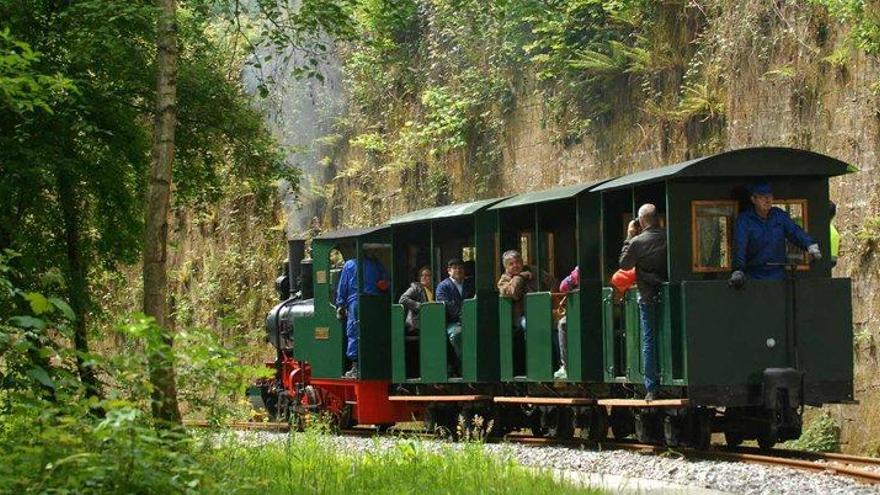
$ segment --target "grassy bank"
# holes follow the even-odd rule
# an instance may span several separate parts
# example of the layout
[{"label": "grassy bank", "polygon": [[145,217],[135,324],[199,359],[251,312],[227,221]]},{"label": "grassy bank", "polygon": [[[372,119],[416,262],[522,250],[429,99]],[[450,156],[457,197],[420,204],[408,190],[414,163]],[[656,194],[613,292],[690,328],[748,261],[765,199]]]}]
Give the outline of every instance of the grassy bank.
[{"label": "grassy bank", "polygon": [[378,440],[362,453],[338,446],[343,441],[317,431],[295,434],[262,444],[249,437],[242,439],[230,432],[160,432],[151,426],[148,417],[137,409],[126,407],[110,411],[104,419],[61,414],[57,410],[15,406],[13,411],[0,412],[0,494],[55,493],[79,494],[156,493],[167,495],[182,493],[203,494],[346,494],[523,493],[542,494],[593,493],[555,480],[550,474],[524,468],[512,460],[491,455],[478,443],[442,445],[405,440],[380,448]]},{"label": "grassy bank", "polygon": [[317,433],[292,435],[287,441],[249,447],[227,442],[207,456],[205,467],[213,482],[227,490],[234,485],[236,493],[282,494],[295,493],[384,493],[405,494],[486,493],[501,494],[526,493],[535,494],[602,493],[594,490],[584,490],[553,479],[550,474],[529,470],[508,459],[501,459],[486,452],[481,444],[473,443],[429,449],[418,441],[401,441],[390,448],[380,449],[377,442],[371,450],[362,454],[339,450],[330,439]]}]

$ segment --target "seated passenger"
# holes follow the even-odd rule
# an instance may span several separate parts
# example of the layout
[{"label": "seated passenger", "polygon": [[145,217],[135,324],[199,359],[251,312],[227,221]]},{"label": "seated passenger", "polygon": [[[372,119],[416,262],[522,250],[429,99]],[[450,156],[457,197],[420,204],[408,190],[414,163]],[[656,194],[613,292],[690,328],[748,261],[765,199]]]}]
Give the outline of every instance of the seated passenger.
[{"label": "seated passenger", "polygon": [[758,280],[782,280],[784,276],[784,265],[788,262],[786,246],[786,239],[808,252],[813,259],[822,259],[817,242],[796,224],[784,210],[773,206],[773,194],[769,185],[764,183],[750,185],[752,207],[743,212],[737,217],[734,233],[734,241],[733,272],[730,281],[731,287],[742,288],[746,277]]},{"label": "seated passenger", "polygon": [[434,293],[432,287],[432,274],[429,266],[425,266],[419,269],[419,276],[417,282],[413,282],[409,288],[401,295],[399,302],[407,311],[405,323],[406,329],[408,335],[418,335],[420,326],[419,321],[419,311],[422,303],[434,301]]},{"label": "seated passenger", "polygon": [[449,277],[440,282],[436,289],[436,298],[438,302],[444,302],[446,314],[446,330],[448,339],[453,349],[458,362],[455,366],[459,371],[462,352],[461,347],[461,316],[463,301],[473,297],[475,292],[472,283],[464,277],[463,261],[455,257],[447,262],[447,272]]},{"label": "seated passenger", "polygon": [[[537,284],[531,269],[523,264],[522,254],[515,250],[509,250],[502,255],[502,261],[505,271],[501,276],[497,284],[500,295],[513,300],[513,321],[514,329],[524,332],[526,328],[526,320],[524,312],[524,295],[537,291]],[[555,282],[549,274],[541,272],[543,287],[548,291],[555,287]]]},{"label": "seated passenger", "polygon": [[[555,380],[567,380],[567,374],[566,364],[567,360],[567,315],[563,315],[558,321],[554,343],[554,354],[559,357],[559,367],[553,376]],[[579,284],[579,268],[577,265],[570,274],[560,283],[559,292],[567,293],[578,288]]]},{"label": "seated passenger", "polygon": [[[359,329],[359,316],[358,261],[353,258],[344,263],[339,279],[337,290],[336,304],[337,318],[345,323],[347,340],[346,355],[351,362],[351,368],[344,374],[344,378],[358,379],[359,375],[357,363],[358,359]],[[363,262],[364,262],[363,274],[364,288],[362,293],[367,294],[377,295],[388,290],[390,285],[383,265],[376,257],[376,252],[369,247],[365,247]]]}]

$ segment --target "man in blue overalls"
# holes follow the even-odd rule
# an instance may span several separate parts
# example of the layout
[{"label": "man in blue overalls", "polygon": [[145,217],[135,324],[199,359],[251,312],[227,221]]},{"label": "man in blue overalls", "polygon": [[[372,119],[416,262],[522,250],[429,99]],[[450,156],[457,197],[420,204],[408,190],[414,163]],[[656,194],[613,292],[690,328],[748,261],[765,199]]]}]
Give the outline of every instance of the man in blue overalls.
[{"label": "man in blue overalls", "polygon": [[[359,323],[358,294],[358,262],[354,258],[345,262],[341,271],[338,285],[336,298],[337,318],[341,321],[345,321],[347,341],[346,356],[351,362],[351,368],[344,374],[344,378],[350,378],[355,379],[359,377],[358,365]],[[365,245],[363,275],[364,287],[363,294],[377,295],[388,290],[389,282],[385,269],[381,262],[377,259],[373,250]]]},{"label": "man in blue overalls", "polygon": [[786,240],[807,251],[814,260],[822,259],[817,242],[796,224],[784,210],[773,206],[774,197],[770,186],[765,183],[756,183],[749,187],[750,197],[753,207],[742,212],[737,218],[734,231],[733,273],[729,282],[732,287],[740,288],[744,285],[746,277],[758,280],[784,280],[784,266],[788,261],[786,249]]}]

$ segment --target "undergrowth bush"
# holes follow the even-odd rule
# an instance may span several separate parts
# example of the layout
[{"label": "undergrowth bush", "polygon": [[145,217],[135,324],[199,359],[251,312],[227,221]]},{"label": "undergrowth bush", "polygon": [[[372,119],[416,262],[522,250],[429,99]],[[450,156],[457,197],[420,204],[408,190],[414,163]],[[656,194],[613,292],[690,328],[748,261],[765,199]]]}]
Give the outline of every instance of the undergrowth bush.
[{"label": "undergrowth bush", "polygon": [[825,411],[815,417],[804,431],[799,439],[794,440],[784,443],[785,447],[793,449],[817,452],[840,452],[840,428],[836,421],[832,418],[831,414]]}]

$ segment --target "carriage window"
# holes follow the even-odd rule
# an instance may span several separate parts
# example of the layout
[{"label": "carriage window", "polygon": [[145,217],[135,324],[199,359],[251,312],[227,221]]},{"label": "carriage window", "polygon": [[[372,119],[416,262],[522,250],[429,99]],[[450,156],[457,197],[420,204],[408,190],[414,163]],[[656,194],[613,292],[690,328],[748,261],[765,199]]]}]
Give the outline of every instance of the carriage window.
[{"label": "carriage window", "polygon": [[[801,227],[804,231],[808,231],[807,212],[807,205],[808,203],[806,199],[777,199],[774,199],[773,206],[781,209],[786,212],[797,225]],[[786,250],[788,260],[795,261],[800,261],[798,269],[806,270],[809,269],[809,258],[807,253],[806,253],[796,245],[786,240]]]},{"label": "carriage window", "polygon": [[[551,232],[547,232],[545,235],[543,261],[543,265],[542,269],[548,272],[552,277],[556,277],[555,269],[556,261],[556,256],[555,235]],[[548,290],[550,289],[545,287],[544,290]]]},{"label": "carriage window", "polygon": [[531,231],[525,231],[520,234],[520,253],[522,257],[524,264],[529,265],[533,264],[531,248],[530,242],[531,238]]},{"label": "carriage window", "polygon": [[717,272],[730,270],[732,262],[732,256],[733,226],[737,211],[737,201],[692,201],[692,258],[693,272]]},{"label": "carriage window", "polygon": [[462,261],[467,262],[471,261],[475,261],[476,259],[475,253],[476,249],[475,247],[462,247]]},{"label": "carriage window", "polygon": [[335,305],[336,293],[340,272],[346,260],[342,252],[337,248],[332,248],[329,253],[329,273],[323,271],[318,271],[315,275],[315,282],[319,284],[328,283],[330,301]]}]

